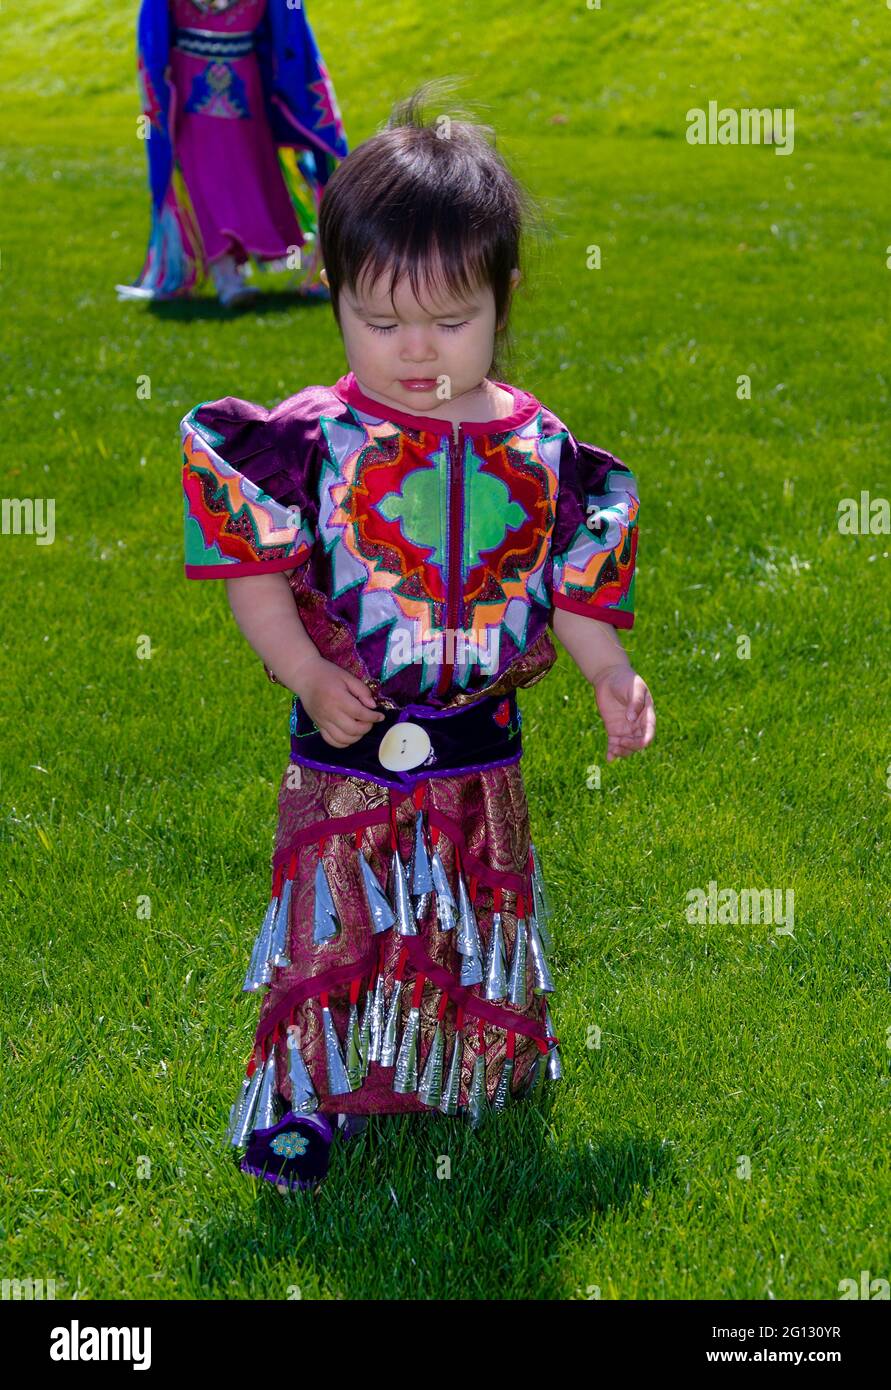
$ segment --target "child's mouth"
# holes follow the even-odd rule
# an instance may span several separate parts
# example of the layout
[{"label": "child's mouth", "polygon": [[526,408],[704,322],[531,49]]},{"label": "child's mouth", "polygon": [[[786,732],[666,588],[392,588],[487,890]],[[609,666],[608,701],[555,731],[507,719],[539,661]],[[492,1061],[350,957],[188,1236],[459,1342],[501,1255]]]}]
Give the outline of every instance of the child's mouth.
[{"label": "child's mouth", "polygon": [[408,390],[426,391],[434,389],[436,385],[436,378],[413,378],[409,379],[400,380],[400,385]]}]

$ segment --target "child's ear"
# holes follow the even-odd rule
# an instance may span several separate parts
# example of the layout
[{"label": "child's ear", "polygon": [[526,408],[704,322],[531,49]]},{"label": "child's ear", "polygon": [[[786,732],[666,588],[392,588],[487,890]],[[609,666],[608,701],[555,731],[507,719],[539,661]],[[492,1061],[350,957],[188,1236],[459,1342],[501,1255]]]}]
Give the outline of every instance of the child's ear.
[{"label": "child's ear", "polygon": [[[518,268],[514,268],[511,272],[510,279],[510,295],[511,297],[521,277],[521,274]],[[506,312],[503,321],[497,327],[500,332],[505,326],[507,319],[507,314]]]},{"label": "child's ear", "polygon": [[327,274],[325,268],[323,267],[320,272],[320,279],[324,286],[330,290],[330,286],[328,280]]}]

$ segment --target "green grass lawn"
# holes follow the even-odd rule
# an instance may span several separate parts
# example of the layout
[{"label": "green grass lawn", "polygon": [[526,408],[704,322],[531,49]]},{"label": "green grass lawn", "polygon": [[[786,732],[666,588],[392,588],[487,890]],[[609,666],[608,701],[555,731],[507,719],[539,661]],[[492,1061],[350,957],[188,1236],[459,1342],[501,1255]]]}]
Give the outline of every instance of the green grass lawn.
[{"label": "green grass lawn", "polygon": [[[195,402],[233,394],[269,404],[347,369],[330,309],[274,296],[255,313],[117,304],[113,284],[135,278],[149,225],[143,147],[136,137],[134,8],[66,0],[62,13],[28,0],[3,9],[4,138],[0,270],[4,312],[2,496],[55,497],[56,543],[2,534],[3,1168],[3,1277],[55,1279],[57,1298],[606,1298],[836,1299],[843,1278],[889,1277],[888,1030],[891,536],[840,536],[835,515],[842,497],[889,494],[888,333],[891,182],[887,140],[889,9],[878,3],[710,5],[701,0],[552,5],[485,0],[447,7],[313,0],[308,13],[334,79],[351,147],[368,137],[417,79],[456,72],[552,222],[515,307],[513,381],[539,395],[579,437],[612,450],[637,473],[642,497],[636,627],[623,640],[654,695],[659,723],[652,748],[608,766],[593,693],[563,651],[551,676],[521,696],[532,825],[556,909],[553,1012],[566,1074],[548,1099],[492,1119],[475,1135],[457,1118],[373,1119],[365,1136],[336,1157],[318,1196],[284,1198],[237,1172],[222,1137],[258,1011],[239,986],[266,901],[278,782],[288,755],[288,694],[270,684],[231,619],[222,586],[184,581],[178,420]],[[687,145],[686,110],[713,100],[731,107],[795,107],[795,151]],[[759,924],[689,924],[686,894],[709,885],[795,891],[794,933]],[[586,269],[589,245],[602,247],[602,269]],[[741,374],[752,378],[751,401],[736,398]]]}]

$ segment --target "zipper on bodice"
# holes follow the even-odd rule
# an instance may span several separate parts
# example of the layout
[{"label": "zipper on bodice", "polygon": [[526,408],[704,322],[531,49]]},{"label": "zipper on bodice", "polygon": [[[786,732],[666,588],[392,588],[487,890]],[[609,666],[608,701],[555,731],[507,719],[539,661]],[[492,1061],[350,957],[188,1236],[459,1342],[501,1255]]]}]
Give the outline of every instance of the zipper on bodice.
[{"label": "zipper on bodice", "polygon": [[454,661],[449,659],[449,650],[454,654],[454,645],[461,615],[464,506],[463,487],[463,435],[459,425],[457,441],[453,448],[454,432],[447,436],[449,459],[447,500],[448,506],[448,549],[446,559],[446,617],[443,638],[443,662],[436,690],[436,695],[445,695],[451,683]]}]

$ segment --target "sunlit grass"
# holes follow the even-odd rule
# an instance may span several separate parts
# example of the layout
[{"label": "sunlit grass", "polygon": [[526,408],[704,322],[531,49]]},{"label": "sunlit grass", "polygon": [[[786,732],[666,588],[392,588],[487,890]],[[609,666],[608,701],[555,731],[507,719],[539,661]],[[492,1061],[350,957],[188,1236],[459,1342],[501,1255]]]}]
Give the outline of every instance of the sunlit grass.
[{"label": "sunlit grass", "polygon": [[[351,145],[372,133],[414,77],[461,72],[517,171],[545,203],[553,230],[516,301],[512,380],[537,394],[581,438],[610,449],[636,471],[642,492],[637,625],[624,641],[654,694],[660,725],[650,750],[609,766],[593,695],[563,652],[549,678],[521,695],[531,821],[556,908],[554,1013],[566,1075],[549,1100],[499,1117],[474,1136],[454,1119],[380,1120],[335,1159],[319,1196],[285,1199],[239,1174],[221,1140],[258,1008],[238,991],[266,899],[278,780],[287,757],[288,704],[239,637],[220,586],[183,580],[178,419],[195,402],[231,394],[269,403],[346,369],[330,310],[273,297],[249,314],[117,304],[112,286],[137,274],[149,221],[142,147],[137,140],[132,7],[107,15],[69,0],[65,20],[34,2],[3,10],[5,108],[0,276],[5,321],[3,495],[55,497],[56,542],[3,535],[3,758],[4,1277],[55,1278],[58,1297],[344,1298],[829,1298],[863,1269],[888,1276],[887,975],[891,537],[838,535],[838,500],[888,488],[887,265],[891,188],[877,114],[889,97],[878,59],[890,19],[882,7],[652,3],[592,10],[511,3],[383,7],[316,2],[309,15],[333,74]],[[685,110],[714,97],[730,105],[796,107],[796,152],[687,146]],[[718,887],[795,890],[794,934],[756,923],[688,923],[687,893]]]}]

